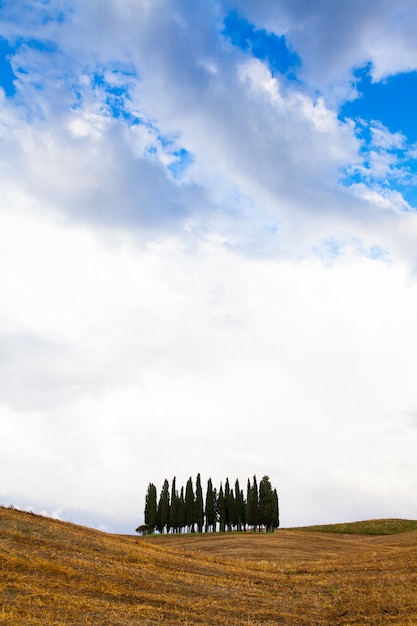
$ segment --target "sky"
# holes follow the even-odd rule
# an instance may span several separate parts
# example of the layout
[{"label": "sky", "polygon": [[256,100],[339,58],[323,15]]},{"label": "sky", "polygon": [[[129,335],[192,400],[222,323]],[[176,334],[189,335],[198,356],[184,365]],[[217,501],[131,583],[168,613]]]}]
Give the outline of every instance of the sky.
[{"label": "sky", "polygon": [[278,490],[282,527],[393,517],[417,519],[417,329],[417,42],[417,3],[413,0],[59,0],[1,0],[0,15],[0,502],[111,532],[132,532],[142,522],[146,487],[176,477],[178,486],[200,473],[203,483],[267,476]]}]

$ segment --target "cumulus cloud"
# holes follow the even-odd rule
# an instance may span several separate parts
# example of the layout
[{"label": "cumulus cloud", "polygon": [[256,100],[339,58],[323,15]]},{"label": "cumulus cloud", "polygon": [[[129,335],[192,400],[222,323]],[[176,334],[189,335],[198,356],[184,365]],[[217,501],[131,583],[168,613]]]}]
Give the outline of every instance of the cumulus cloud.
[{"label": "cumulus cloud", "polygon": [[[22,179],[29,194],[41,198],[45,207],[68,212],[73,218],[130,228],[167,229],[197,228],[219,232],[233,245],[256,248],[256,238],[265,239],[265,231],[280,233],[270,243],[276,250],[294,248],[298,242],[290,238],[294,223],[314,221],[317,211],[338,212],[346,222],[369,207],[339,181],[352,169],[381,176],[394,171],[392,154],[380,143],[366,164],[353,124],[339,119],[335,109],[284,76],[274,75],[266,63],[235,47],[222,31],[226,10],[216,5],[196,4],[185,12],[179,1],[172,11],[159,11],[157,4],[107,4],[105,10],[97,3],[74,4],[74,11],[60,21],[32,22],[37,39],[48,42],[47,48],[29,43],[21,44],[11,61],[16,71],[19,109],[5,105],[5,131],[10,141],[5,143],[10,167],[6,175]],[[242,220],[242,231],[248,216],[257,213],[260,226],[251,237],[236,241],[235,218]],[[315,19],[338,20],[322,6]],[[303,59],[319,59],[318,51],[303,51]],[[295,9],[283,4],[282,13],[290,18]],[[300,5],[298,9],[307,21],[310,9]],[[271,7],[260,5],[260,15],[267,15]],[[380,127],[373,125],[372,134],[382,136]],[[311,27],[311,36],[316,38],[321,28]],[[103,34],[111,27],[112,37],[106,39]],[[339,61],[342,54],[326,55]],[[253,16],[248,7],[243,7],[249,18]],[[348,49],[356,49],[350,40]]]},{"label": "cumulus cloud", "polygon": [[404,0],[381,3],[375,0],[364,3],[359,0],[347,2],[330,3],[326,0],[320,0],[313,4],[305,0],[261,0],[255,4],[247,0],[239,0],[233,3],[251,21],[257,26],[272,32],[285,35],[289,43],[302,59],[302,76],[310,82],[323,88],[327,85],[350,79],[352,70],[371,62],[373,79],[379,80],[391,74],[417,69],[417,59],[414,38],[414,34],[417,21],[417,9],[412,0]]}]

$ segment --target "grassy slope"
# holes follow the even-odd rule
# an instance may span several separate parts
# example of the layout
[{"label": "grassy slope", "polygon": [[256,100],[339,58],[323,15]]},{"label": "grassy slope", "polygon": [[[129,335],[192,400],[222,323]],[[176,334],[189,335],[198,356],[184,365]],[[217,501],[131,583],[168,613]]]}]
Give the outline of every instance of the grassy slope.
[{"label": "grassy slope", "polygon": [[343,533],[365,535],[389,535],[407,532],[417,531],[417,521],[400,519],[384,519],[380,520],[371,520],[347,523],[342,523],[330,525],[325,525],[301,527],[296,530],[305,530],[317,532],[324,532]]},{"label": "grassy slope", "polygon": [[241,534],[161,536],[144,538],[117,536],[17,511],[0,508],[0,624],[21,625],[142,625],[160,624],[179,625],[293,625],[417,624],[417,533],[411,532],[389,536],[369,536],[290,530],[282,530],[273,535],[247,533]]}]

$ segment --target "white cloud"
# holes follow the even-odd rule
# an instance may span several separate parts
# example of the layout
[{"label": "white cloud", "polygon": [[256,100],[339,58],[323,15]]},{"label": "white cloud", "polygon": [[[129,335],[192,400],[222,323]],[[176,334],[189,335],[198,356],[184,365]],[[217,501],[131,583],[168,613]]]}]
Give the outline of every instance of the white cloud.
[{"label": "white cloud", "polygon": [[[360,0],[339,1],[330,5],[326,0],[320,0],[314,3],[303,0],[260,0],[255,3],[246,0],[230,3],[231,9],[236,7],[258,28],[264,28],[278,35],[285,35],[290,45],[302,58],[302,76],[312,84],[324,88],[332,85],[332,89],[339,83],[350,80],[352,69],[365,66],[370,60],[372,64],[372,77],[378,81],[389,75],[417,69],[417,57],[414,35],[417,23],[417,9],[413,0],[401,0],[381,3],[377,0],[369,0],[365,3]],[[346,96],[347,91],[340,90],[339,94]]]},{"label": "white cloud", "polygon": [[383,149],[388,150],[392,150],[394,149],[399,150],[404,149],[406,142],[406,137],[400,132],[392,133],[385,127],[380,123],[376,122],[371,125],[372,142],[374,146]]},{"label": "white cloud", "polygon": [[[15,243],[6,237],[1,246],[14,266],[13,281],[4,276],[0,288],[8,307],[2,310],[2,327],[12,333],[24,328],[27,334],[19,336],[19,351],[5,355],[4,371],[14,367],[14,385],[2,394],[2,474],[11,476],[2,497],[33,505],[33,492],[43,508],[55,508],[75,520],[91,519],[89,511],[115,529],[140,518],[140,503],[148,481],[159,482],[175,474],[182,480],[199,471],[216,479],[238,475],[244,481],[250,472],[269,473],[282,492],[282,522],[287,525],[347,515],[347,505],[329,505],[342,489],[348,496],[351,517],[372,506],[376,515],[385,513],[386,497],[407,516],[413,512],[395,486],[403,480],[413,488],[415,430],[407,416],[415,410],[413,366],[416,349],[413,330],[416,311],[416,288],[403,266],[346,254],[329,267],[311,259],[298,264],[243,258],[214,243],[195,254],[173,238],[137,249],[129,239],[105,245],[83,230],[38,220],[37,237],[20,241],[31,261],[31,278],[24,277],[28,266]],[[383,492],[361,495],[364,482],[386,481]],[[25,292],[31,307],[11,306]],[[307,509],[300,502],[309,501],[311,488],[320,495]],[[44,336],[56,342],[52,350],[41,343]]]}]

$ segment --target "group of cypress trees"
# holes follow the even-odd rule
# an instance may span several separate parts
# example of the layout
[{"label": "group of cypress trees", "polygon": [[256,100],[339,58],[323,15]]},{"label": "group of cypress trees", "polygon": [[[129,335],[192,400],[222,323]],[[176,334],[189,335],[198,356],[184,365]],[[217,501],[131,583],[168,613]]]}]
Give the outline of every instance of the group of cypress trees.
[{"label": "group of cypress trees", "polygon": [[140,533],[153,533],[156,529],[159,533],[204,532],[246,531],[248,529],[255,531],[263,529],[270,532],[279,527],[279,507],[277,490],[272,488],[271,482],[268,476],[264,476],[258,485],[256,477],[247,481],[246,498],[237,478],[234,484],[234,489],[230,487],[229,478],[217,489],[213,487],[211,477],[207,483],[206,495],[204,501],[200,474],[197,474],[195,490],[191,476],[187,482],[186,487],[177,488],[175,477],[170,485],[165,479],[158,499],[157,489],[153,483],[149,483],[145,499],[144,524],[136,529]]}]

